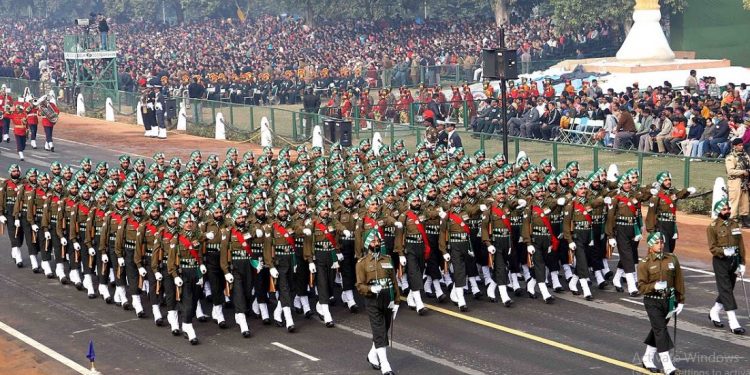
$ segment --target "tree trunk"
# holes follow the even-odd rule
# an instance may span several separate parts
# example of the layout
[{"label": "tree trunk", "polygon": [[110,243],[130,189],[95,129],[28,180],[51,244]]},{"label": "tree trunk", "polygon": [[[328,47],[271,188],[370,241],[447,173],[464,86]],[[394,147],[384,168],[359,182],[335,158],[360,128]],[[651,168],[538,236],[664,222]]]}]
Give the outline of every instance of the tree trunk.
[{"label": "tree trunk", "polygon": [[177,23],[179,24],[183,24],[185,20],[184,10],[181,1],[177,0],[173,0],[172,2],[172,6],[174,9]]},{"label": "tree trunk", "polygon": [[509,13],[508,15],[509,0],[491,0],[494,2],[493,7],[496,26],[500,26],[509,24]]},{"label": "tree trunk", "polygon": [[313,7],[312,2],[311,0],[306,0],[305,3],[305,9],[306,21],[307,25],[311,27],[311,28],[315,26],[315,16]]}]

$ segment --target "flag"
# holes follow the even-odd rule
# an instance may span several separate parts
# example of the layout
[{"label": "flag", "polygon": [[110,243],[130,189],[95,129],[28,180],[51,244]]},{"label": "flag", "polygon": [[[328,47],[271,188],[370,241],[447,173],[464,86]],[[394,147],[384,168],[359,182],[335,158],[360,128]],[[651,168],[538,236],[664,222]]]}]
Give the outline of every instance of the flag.
[{"label": "flag", "polygon": [[95,357],[94,345],[93,340],[90,340],[88,350],[88,352],[86,356],[89,360],[91,362],[95,362]]}]

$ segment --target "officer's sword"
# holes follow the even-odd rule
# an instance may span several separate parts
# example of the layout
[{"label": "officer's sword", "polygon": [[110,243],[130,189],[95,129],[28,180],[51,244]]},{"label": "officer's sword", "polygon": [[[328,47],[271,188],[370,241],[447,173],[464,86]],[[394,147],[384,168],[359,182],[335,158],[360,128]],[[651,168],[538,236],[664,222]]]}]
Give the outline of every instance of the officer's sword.
[{"label": "officer's sword", "polygon": [[674,320],[673,339],[673,346],[674,352],[673,350],[673,355],[676,359],[676,347],[677,349],[676,343],[677,323],[677,313],[675,313],[674,316]]}]

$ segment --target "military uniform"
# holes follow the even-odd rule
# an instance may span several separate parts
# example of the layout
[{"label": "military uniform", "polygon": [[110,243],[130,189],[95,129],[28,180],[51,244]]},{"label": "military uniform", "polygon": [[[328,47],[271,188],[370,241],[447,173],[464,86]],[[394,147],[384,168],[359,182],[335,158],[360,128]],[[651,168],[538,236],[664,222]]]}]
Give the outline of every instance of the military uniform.
[{"label": "military uniform", "polygon": [[[147,291],[152,308],[153,317],[156,325],[161,326],[162,322],[162,315],[159,307],[161,300],[161,287],[157,293],[157,279],[153,270],[152,263],[158,262],[156,251],[161,235],[160,228],[163,224],[159,219],[155,219],[149,215],[146,219],[142,221],[137,231],[136,248],[134,255],[134,262],[139,274],[139,282],[148,284]],[[158,210],[158,207],[153,203],[149,206],[149,210]]]},{"label": "military uniform", "polygon": [[20,226],[20,230],[18,230],[23,232],[23,237],[26,238],[26,243],[30,259],[32,270],[36,273],[40,272],[37,258],[38,250],[37,240],[35,240],[36,233],[32,233],[32,227],[33,223],[29,222],[28,217],[28,208],[36,193],[37,183],[37,173],[35,169],[30,169],[27,173],[27,180],[18,188],[17,197],[11,216],[15,219],[14,226]]},{"label": "military uniform", "polygon": [[[74,266],[77,269],[82,266],[84,277],[80,286],[76,281],[76,286],[86,288],[88,293],[89,298],[95,298],[96,296],[93,284],[93,277],[97,263],[95,254],[92,256],[85,248],[86,238],[90,236],[89,231],[91,230],[89,217],[93,204],[90,195],[91,194],[89,186],[83,185],[80,192],[81,197],[76,204],[70,211],[70,225],[69,242],[72,242],[73,251],[72,253],[74,260],[71,264],[71,270]],[[89,195],[87,199],[82,196],[85,194]]]},{"label": "military uniform", "polygon": [[278,304],[274,314],[274,319],[279,327],[282,325],[282,313],[288,332],[294,332],[295,328],[291,312],[292,301],[291,296],[291,288],[293,281],[293,276],[294,270],[298,265],[299,260],[296,259],[294,232],[290,215],[284,222],[278,218],[279,210],[284,209],[289,210],[286,206],[282,208],[277,205],[275,212],[277,219],[271,223],[271,230],[266,233],[264,245],[264,262],[271,268],[270,272],[272,277],[276,279],[276,286],[278,293]]},{"label": "military uniform", "polygon": [[[11,177],[0,181],[0,216],[3,217],[3,221],[0,225],[6,225],[6,227],[11,246],[11,255],[15,263],[20,267],[23,265],[20,251],[20,247],[23,243],[23,233],[20,229],[16,230],[15,222],[13,214],[16,201],[19,196],[19,190],[23,185],[23,181],[20,177],[15,179]],[[9,168],[9,174],[15,169],[20,173],[20,170],[16,164]]]},{"label": "military uniform", "polygon": [[[169,324],[173,335],[179,335],[180,329],[177,307],[176,288],[174,281],[174,277],[168,272],[169,256],[172,240],[177,236],[179,229],[178,225],[171,226],[166,223],[158,229],[158,235],[154,248],[154,252],[151,264],[151,270],[156,281],[154,299],[155,300],[163,299],[167,312],[167,320]],[[173,210],[169,209],[163,214],[165,222],[169,215],[177,216]]]},{"label": "military uniform", "polygon": [[198,340],[191,323],[196,316],[197,308],[202,291],[203,280],[201,267],[203,260],[204,247],[202,241],[204,235],[195,229],[187,231],[184,226],[186,220],[192,220],[189,213],[183,213],[180,218],[180,222],[184,227],[169,241],[168,260],[167,266],[168,272],[174,280],[181,307],[181,315],[180,319],[183,333],[187,335],[191,344],[197,344]]},{"label": "military uniform", "polygon": [[[211,295],[209,300],[212,304],[212,319],[218,323],[221,328],[226,328],[226,322],[223,314],[224,292],[225,281],[223,272],[220,265],[220,247],[222,239],[222,232],[227,227],[226,220],[223,209],[219,208],[218,203],[210,206],[206,213],[205,220],[199,220],[198,228],[204,234],[205,252],[205,259],[206,273],[203,280],[209,283]],[[214,216],[214,210],[222,210],[222,215],[218,221]]]},{"label": "military uniform", "polygon": [[[466,259],[470,257],[471,245],[470,235],[471,231],[466,221],[470,218],[468,214],[461,205],[452,205],[450,210],[441,215],[443,219],[440,229],[440,237],[439,250],[444,254],[444,258],[452,264],[454,273],[453,278],[454,284],[450,296],[451,300],[458,305],[461,311],[468,311],[464,297],[463,289],[467,284],[467,272],[466,267],[467,263]],[[455,189],[449,194],[450,200],[457,195],[460,199],[460,193]]]},{"label": "military uniform", "polygon": [[[512,233],[513,229],[510,218],[511,210],[518,206],[518,202],[508,203],[505,199],[490,205],[489,209],[483,216],[481,231],[482,240],[487,248],[489,255],[492,259],[493,270],[489,270],[494,273],[494,280],[500,292],[502,301],[507,308],[514,302],[508,297],[507,288],[511,283],[509,276],[509,265],[511,261],[512,245]],[[492,302],[496,302],[494,290],[488,290],[488,296]],[[497,189],[503,189],[503,186],[498,186]]]},{"label": "military uniform", "polygon": [[732,217],[741,217],[743,221],[743,225],[747,224],[748,216],[750,213],[750,194],[747,183],[749,178],[747,173],[750,173],[750,159],[744,151],[733,151],[725,157],[725,165],[728,177],[727,187],[729,200],[731,207]]},{"label": "military uniform", "polygon": [[[258,259],[253,259],[253,252],[248,242],[253,238],[243,219],[242,225],[236,223],[223,229],[221,233],[220,260],[221,269],[227,282],[231,288],[230,293],[235,309],[235,320],[240,327],[241,333],[244,337],[250,337],[250,330],[247,322],[246,315],[250,310],[250,305],[253,300],[253,288],[258,270],[261,264]],[[239,208],[239,212],[233,215],[233,219],[240,215],[246,216],[245,212]]]},{"label": "military uniform", "polygon": [[[535,287],[537,283],[543,298],[546,303],[551,303],[554,299],[548,292],[546,284],[546,261],[557,258],[556,252],[561,251],[557,236],[552,229],[549,217],[551,210],[551,203],[547,201],[544,197],[540,198],[534,197],[527,208],[524,213],[524,221],[521,236],[527,248],[531,265],[534,270],[534,277],[527,282],[527,289],[528,295],[532,298],[536,298]],[[538,189],[543,189],[542,185],[538,183],[533,186],[532,192]]]},{"label": "military uniform", "polygon": [[[128,290],[130,292],[135,310],[139,318],[144,316],[143,309],[140,298],[142,282],[134,260],[137,240],[140,235],[139,231],[143,217],[142,215],[136,216],[132,213],[124,217],[122,222],[118,227],[116,234],[114,254],[119,268],[117,272],[126,275]],[[123,306],[126,310],[130,307],[128,303],[126,288],[118,285],[121,301]],[[137,205],[141,202],[133,202]]]},{"label": "military uniform", "polygon": [[[115,245],[118,228],[123,225],[123,221],[127,213],[124,208],[118,208],[117,202],[114,207],[106,213],[102,227],[99,242],[99,253],[102,260],[102,268],[99,277],[100,285],[109,283],[113,280],[116,287],[115,292],[113,297],[116,304],[121,305],[127,298],[123,299],[123,293],[125,292],[126,278],[125,273],[117,262],[117,257],[115,253]],[[124,196],[120,195],[112,199],[115,201],[120,200],[124,203]],[[106,298],[106,294],[100,291],[106,303],[112,302]]]},{"label": "military uniform", "polygon": [[320,212],[324,210],[330,210],[330,203],[323,201],[318,203],[316,210],[319,216],[313,220],[310,227],[310,235],[305,237],[304,248],[304,257],[307,263],[314,265],[307,268],[315,274],[318,298],[316,306],[316,311],[327,327],[333,327],[334,323],[329,309],[330,301],[333,295],[337,269],[340,265],[339,260],[340,249],[334,224],[330,217],[321,217]]}]

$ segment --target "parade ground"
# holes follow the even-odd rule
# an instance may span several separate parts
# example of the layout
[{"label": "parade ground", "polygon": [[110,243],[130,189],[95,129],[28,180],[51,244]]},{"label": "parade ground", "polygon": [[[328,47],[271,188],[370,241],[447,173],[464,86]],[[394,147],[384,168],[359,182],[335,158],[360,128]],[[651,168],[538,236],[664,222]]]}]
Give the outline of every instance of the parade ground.
[{"label": "parade ground", "polygon": [[[222,330],[213,322],[194,324],[202,343],[192,347],[184,338],[171,336],[168,327],[156,327],[151,318],[137,319],[134,313],[105,303],[100,299],[88,300],[86,293],[31,272],[28,266],[19,270],[11,261],[7,234],[0,241],[4,253],[0,267],[0,374],[59,374],[90,373],[86,356],[91,339],[96,349],[96,367],[101,373],[156,374],[285,374],[296,373],[345,374],[375,374],[364,358],[371,344],[370,328],[366,313],[350,314],[339,301],[332,310],[336,328],[327,328],[316,316],[308,320],[296,314],[297,332],[292,334],[254,318],[249,320],[252,337],[244,340],[233,322],[231,312],[225,313],[231,327]],[[541,300],[515,296],[512,308],[467,296],[469,311],[461,314],[450,302],[439,304],[432,298],[424,298],[430,313],[421,317],[403,305],[395,321],[389,355],[392,366],[401,374],[589,374],[649,373],[639,365],[649,325],[641,297],[631,298],[625,293],[617,293],[611,285],[605,290],[593,290],[595,301],[587,301],[568,292],[555,293],[556,303],[548,305]],[[708,312],[717,293],[705,237],[709,218],[678,213],[679,236],[676,252],[683,267],[687,292],[684,312],[678,316],[674,364],[686,374],[750,374],[750,338],[731,334],[728,328],[714,328],[708,318]],[[192,150],[199,149],[206,155],[214,152],[222,157],[227,147],[235,147],[242,153],[257,146],[170,133],[168,141],[144,138],[141,127],[61,114],[61,126],[56,127],[56,153],[28,149],[21,167],[47,169],[52,160],[76,166],[83,156],[116,164],[117,156],[125,153],[148,159],[156,152],[186,158]],[[17,161],[13,142],[0,144],[0,170]],[[741,325],[749,325],[743,290],[748,281],[734,290],[739,304],[738,315]],[[618,255],[614,254],[610,267],[614,270]]]}]

